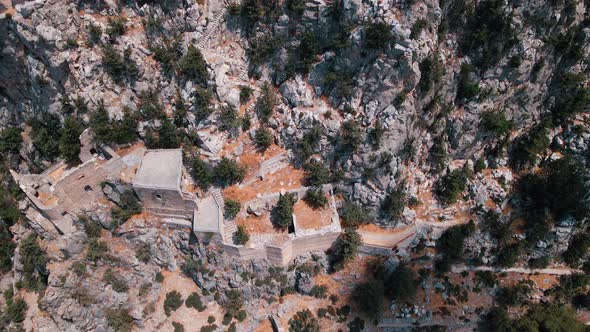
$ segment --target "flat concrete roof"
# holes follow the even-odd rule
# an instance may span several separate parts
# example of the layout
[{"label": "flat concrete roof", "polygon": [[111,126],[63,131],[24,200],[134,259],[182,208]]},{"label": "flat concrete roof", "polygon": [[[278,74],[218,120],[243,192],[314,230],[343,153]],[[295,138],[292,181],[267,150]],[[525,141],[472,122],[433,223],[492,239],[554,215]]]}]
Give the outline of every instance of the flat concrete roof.
[{"label": "flat concrete roof", "polygon": [[139,187],[155,189],[160,189],[179,190],[181,185],[182,163],[182,153],[181,149],[158,149],[156,150],[147,150],[143,158],[133,182],[133,187]]}]

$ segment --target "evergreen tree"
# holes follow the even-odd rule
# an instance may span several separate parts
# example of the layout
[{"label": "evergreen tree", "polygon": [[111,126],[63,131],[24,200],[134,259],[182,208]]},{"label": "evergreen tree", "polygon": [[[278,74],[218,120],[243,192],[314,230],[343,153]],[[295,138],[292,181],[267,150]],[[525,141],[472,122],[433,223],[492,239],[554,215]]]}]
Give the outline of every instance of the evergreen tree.
[{"label": "evergreen tree", "polygon": [[79,137],[83,130],[84,129],[82,123],[73,116],[68,116],[64,122],[64,127],[59,142],[59,148],[60,154],[65,160],[69,164],[74,164],[80,162],[79,157],[81,146]]}]

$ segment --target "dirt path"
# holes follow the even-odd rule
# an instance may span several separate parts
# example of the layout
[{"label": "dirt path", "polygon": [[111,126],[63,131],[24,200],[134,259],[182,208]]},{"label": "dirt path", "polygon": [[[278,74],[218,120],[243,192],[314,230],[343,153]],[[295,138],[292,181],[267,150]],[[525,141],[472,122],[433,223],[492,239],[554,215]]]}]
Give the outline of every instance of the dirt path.
[{"label": "dirt path", "polygon": [[501,272],[512,273],[531,274],[535,274],[562,275],[570,275],[570,274],[582,272],[581,270],[566,268],[548,268],[540,269],[518,268],[497,268],[486,266],[471,267],[467,266],[453,266],[451,270],[455,273],[459,273],[465,271],[488,271]]}]

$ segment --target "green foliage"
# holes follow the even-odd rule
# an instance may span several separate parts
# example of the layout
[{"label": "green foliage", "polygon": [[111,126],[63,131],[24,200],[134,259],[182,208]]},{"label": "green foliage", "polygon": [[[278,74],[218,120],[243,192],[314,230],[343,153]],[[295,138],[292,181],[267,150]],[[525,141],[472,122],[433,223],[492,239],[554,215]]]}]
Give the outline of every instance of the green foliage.
[{"label": "green foliage", "polygon": [[586,81],[586,75],[568,72],[561,75],[555,84],[556,87],[552,94],[555,96],[555,104],[551,109],[553,117],[557,123],[561,123],[570,117],[578,113],[586,111],[590,105],[590,89],[584,86],[584,82]]},{"label": "green foliage", "polygon": [[414,24],[411,29],[410,38],[413,39],[417,39],[420,35],[424,28],[426,28],[428,26],[428,22],[424,19],[418,19]]},{"label": "green foliage", "polygon": [[21,135],[22,131],[19,127],[9,127],[4,129],[0,130],[0,155],[5,156],[9,154],[17,154],[19,151],[22,143],[22,139]]},{"label": "green foliage", "polygon": [[100,260],[105,260],[109,258],[109,249],[106,243],[95,238],[91,238],[89,242],[87,248],[86,259],[94,263],[98,262]]},{"label": "green foliage", "polygon": [[502,57],[515,45],[517,41],[516,34],[511,24],[512,20],[511,15],[503,8],[504,2],[499,0],[486,0],[478,3],[472,15],[469,17],[463,38],[461,38],[459,47],[462,53],[468,55],[472,58],[474,64],[483,71],[497,64]]},{"label": "green foliage", "polygon": [[99,43],[101,38],[102,32],[102,31],[101,27],[92,23],[89,23],[88,27],[87,44],[91,47],[94,45]]},{"label": "green foliage", "polygon": [[189,124],[187,117],[188,111],[188,105],[184,101],[179,91],[177,91],[174,108],[173,122],[176,127],[187,128]]},{"label": "green foliage", "polygon": [[451,204],[456,203],[460,195],[465,189],[467,182],[467,178],[463,169],[456,169],[450,172],[449,172],[440,178],[437,184],[436,192],[439,200],[445,204]]},{"label": "green foliage", "polygon": [[304,12],[306,7],[306,4],[308,0],[286,0],[285,5],[286,7],[293,16],[299,16],[303,15]]},{"label": "green foliage", "polygon": [[383,300],[385,291],[383,283],[379,280],[372,279],[368,281],[357,285],[353,292],[353,298],[361,311],[365,313],[371,320],[378,320],[382,315],[384,304]]},{"label": "green foliage", "polygon": [[197,157],[192,160],[192,175],[195,182],[201,189],[206,190],[210,187],[211,183],[213,180],[213,171],[209,164],[200,158]]},{"label": "green foliage", "polygon": [[82,261],[77,261],[72,264],[72,269],[77,276],[81,277],[87,274],[87,269],[86,264]]},{"label": "green foliage", "polygon": [[122,56],[111,43],[103,46],[102,52],[103,50],[102,63],[106,71],[115,83],[120,84],[126,81],[132,83],[139,77],[139,69],[135,61],[131,59],[131,48],[124,49]]},{"label": "green foliage", "polygon": [[42,112],[39,116],[30,120],[28,124],[32,127],[31,136],[34,146],[40,158],[50,161],[54,161],[59,155],[59,138],[61,135],[62,126],[58,116],[47,112]]},{"label": "green foliage", "polygon": [[314,209],[318,209],[323,208],[328,204],[328,200],[326,196],[323,192],[321,188],[312,188],[308,189],[303,199],[308,205]]},{"label": "green foliage", "polygon": [[174,290],[172,291],[167,293],[166,296],[164,303],[164,309],[166,316],[170,316],[172,312],[177,310],[183,303],[182,297],[180,293]]},{"label": "green foliage", "polygon": [[525,134],[517,139],[510,154],[510,162],[512,167],[517,170],[531,167],[538,161],[538,154],[542,152],[549,147],[550,141],[548,137],[548,132],[545,122],[534,126]]},{"label": "green foliage", "polygon": [[333,270],[337,271],[343,268],[347,262],[352,260],[356,255],[358,251],[359,246],[362,244],[360,235],[352,228],[347,228],[344,233],[341,233],[339,237],[334,244],[331,254],[332,261],[331,264]]},{"label": "green foliage", "polygon": [[397,221],[402,217],[402,213],[404,209],[408,202],[408,199],[406,191],[405,184],[401,183],[396,189],[390,188],[387,193],[381,204],[381,210],[386,217],[391,221]]},{"label": "green foliage", "polygon": [[506,306],[519,306],[524,304],[528,299],[533,289],[532,288],[533,282],[530,280],[521,280],[516,284],[512,286],[507,286],[500,289],[496,295],[496,301],[500,304]]},{"label": "green foliage", "polygon": [[224,214],[224,218],[229,219],[234,219],[236,215],[237,215],[241,208],[241,206],[240,202],[230,199],[226,199],[225,201]]},{"label": "green foliage", "polygon": [[132,216],[141,212],[143,208],[141,204],[135,194],[133,190],[127,190],[121,194],[120,201],[117,206],[112,209],[111,212],[112,221],[115,226],[121,225],[131,218]]},{"label": "green foliage", "polygon": [[299,142],[297,148],[297,154],[301,160],[301,161],[305,161],[309,159],[319,147],[321,139],[324,133],[324,129],[321,125],[316,123],[311,129],[304,133],[302,138]]},{"label": "green foliage", "polygon": [[588,249],[590,245],[590,235],[583,233],[579,233],[572,237],[570,241],[567,249],[562,255],[564,262],[573,267],[579,267],[581,260],[587,255]]},{"label": "green foliage", "polygon": [[419,285],[418,279],[414,271],[405,265],[401,264],[395,270],[385,281],[385,287],[388,297],[396,301],[406,302],[414,299]]},{"label": "green foliage", "polygon": [[122,36],[126,31],[126,27],[125,27],[127,20],[126,18],[122,17],[118,16],[120,17],[109,17],[108,20],[108,28],[107,26],[106,32],[113,41],[117,36]]},{"label": "green foliage", "polygon": [[185,331],[184,326],[180,323],[176,322],[172,322],[172,325],[174,329],[174,332],[183,332]]},{"label": "green foliage", "polygon": [[445,74],[445,70],[442,62],[437,52],[433,54],[427,57],[421,62],[419,66],[421,74],[420,80],[418,84],[418,88],[421,92],[425,93],[429,91],[433,86],[440,82],[441,78]]},{"label": "green foliage", "polygon": [[279,228],[286,228],[291,226],[293,221],[292,217],[293,213],[293,207],[297,200],[297,195],[294,193],[287,193],[283,195],[280,195],[279,199],[277,203],[273,209],[271,215],[271,220],[274,225]]},{"label": "green foliage", "polygon": [[117,292],[122,293],[126,293],[129,289],[129,287],[123,278],[116,272],[109,268],[110,269],[106,270],[103,276],[103,280],[109,285]]},{"label": "green foliage", "polygon": [[180,59],[179,64],[180,73],[184,75],[188,78],[194,81],[203,87],[205,87],[209,78],[209,75],[207,69],[207,64],[201,52],[194,45],[189,45],[187,52],[184,56]]},{"label": "green foliage", "polygon": [[230,105],[222,107],[222,108],[218,118],[219,125],[219,129],[223,130],[232,135],[236,135],[239,131],[242,125],[240,117],[238,112],[236,108]]},{"label": "green foliage", "polygon": [[550,263],[550,258],[547,256],[542,256],[538,258],[531,258],[528,262],[528,267],[532,269],[542,269],[547,268]]},{"label": "green foliage", "polygon": [[328,290],[327,286],[323,285],[315,285],[311,288],[310,292],[310,296],[323,299],[327,298],[327,292]]},{"label": "green foliage", "polygon": [[319,44],[316,35],[311,31],[306,31],[301,34],[299,44],[297,47],[289,50],[289,54],[288,61],[285,68],[285,73],[287,77],[294,77],[296,73],[307,74],[316,60],[316,55],[319,51]]},{"label": "green foliage", "polygon": [[85,215],[81,215],[79,216],[78,217],[78,223],[80,223],[83,227],[84,231],[89,239],[92,238],[99,238],[101,235],[102,228],[100,224],[97,222],[89,218]]},{"label": "green foliage", "polygon": [[136,140],[138,136],[137,131],[138,119],[138,115],[129,108],[125,107],[123,111],[124,114],[122,120],[111,120],[102,100],[100,100],[96,109],[90,116],[90,126],[94,133],[95,140],[101,143],[106,144],[116,143],[117,144],[127,144]]},{"label": "green foliage", "polygon": [[246,104],[250,99],[254,91],[253,89],[248,86],[240,86],[240,103],[242,104]]},{"label": "green foliage", "polygon": [[181,40],[178,35],[172,38],[163,37],[160,44],[153,45],[149,48],[153,53],[153,58],[160,63],[162,70],[166,73],[172,72],[176,68],[177,60],[182,56],[181,45]]},{"label": "green foliage", "polygon": [[237,231],[234,235],[233,242],[237,245],[244,245],[248,242],[249,238],[249,234],[244,226],[237,226]]},{"label": "green foliage", "polygon": [[434,144],[431,148],[429,152],[429,160],[432,168],[435,173],[441,172],[445,167],[448,159],[448,155],[447,148],[445,140],[441,137],[437,138]]},{"label": "green foliage", "polygon": [[518,187],[522,196],[527,204],[529,210],[543,211],[547,207],[557,220],[571,216],[579,220],[586,218],[590,214],[590,209],[584,204],[580,204],[580,198],[585,197],[590,191],[590,187],[586,184],[590,178],[586,167],[577,159],[569,156],[560,159],[551,161],[543,165],[541,172],[537,175],[531,174],[524,176],[519,182]]},{"label": "green foliage", "polygon": [[65,160],[69,164],[76,164],[80,162],[79,157],[81,146],[79,137],[82,132],[84,128],[81,122],[72,116],[67,116],[64,122],[64,127],[61,133],[59,141],[59,148],[60,154]]},{"label": "green foliage", "polygon": [[138,108],[140,115],[143,120],[149,120],[162,119],[167,118],[163,107],[160,101],[160,97],[159,92],[155,90],[150,88],[151,89],[141,91],[139,94],[139,99]]},{"label": "green foliage", "polygon": [[365,44],[367,48],[374,49],[380,49],[386,46],[393,37],[390,26],[384,22],[372,22],[365,24]]},{"label": "green foliage", "polygon": [[145,142],[147,147],[153,149],[171,149],[178,148],[181,143],[181,136],[179,131],[171,120],[167,118],[162,119],[159,127],[156,132],[152,131],[148,132]]},{"label": "green foliage", "polygon": [[151,258],[152,254],[151,247],[148,243],[141,243],[136,247],[135,252],[136,258],[140,261],[144,263],[148,263]]},{"label": "green foliage", "polygon": [[131,332],[135,324],[133,318],[127,310],[121,308],[119,309],[107,309],[106,314],[108,324],[114,331],[121,332]]},{"label": "green foliage", "polygon": [[11,270],[12,266],[12,258],[16,244],[13,242],[11,233],[9,231],[6,226],[1,226],[0,229],[0,272],[7,272]]},{"label": "green foliage", "polygon": [[262,87],[261,91],[262,93],[256,102],[255,109],[257,115],[259,119],[262,123],[266,123],[270,118],[273,114],[274,108],[278,102],[276,95],[271,86],[266,82]]},{"label": "green foliage", "polygon": [[22,323],[25,319],[28,306],[25,300],[21,298],[16,298],[16,299],[11,296],[6,301],[6,310],[1,314],[0,319],[0,326],[3,330],[10,331],[7,327],[10,323],[18,324]]},{"label": "green foliage", "polygon": [[199,311],[200,312],[204,312],[202,311],[206,310],[206,306],[202,303],[200,296],[195,292],[192,292],[187,298],[185,302],[185,306],[190,308],[194,308],[194,309]]},{"label": "green foliage", "polygon": [[339,210],[339,215],[342,220],[345,227],[356,227],[368,222],[369,220],[368,213],[359,203],[348,200],[344,201],[344,202]]},{"label": "green foliage", "polygon": [[522,243],[511,243],[513,244],[506,245],[500,248],[497,257],[496,265],[506,268],[513,266],[518,262],[520,255],[522,251]]},{"label": "green foliage", "polygon": [[155,281],[158,283],[162,283],[164,281],[164,277],[162,273],[161,272],[157,272],[155,276]]},{"label": "green foliage", "polygon": [[271,131],[265,127],[262,126],[256,130],[254,141],[257,146],[257,147],[263,151],[265,150],[272,145],[273,141],[273,135]]},{"label": "green foliage", "polygon": [[478,285],[482,285],[486,287],[492,288],[498,285],[498,281],[495,275],[492,271],[476,271],[475,273],[475,277],[478,283]]},{"label": "green foliage", "polygon": [[478,83],[473,80],[471,76],[471,73],[473,70],[472,66],[464,62],[461,66],[458,83],[457,96],[457,100],[460,101],[467,102],[475,97],[480,94],[481,90]]},{"label": "green foliage", "polygon": [[280,49],[283,44],[283,39],[279,36],[273,36],[269,34],[265,34],[251,39],[250,42],[250,47],[248,51],[249,61],[254,65],[259,65],[267,61],[276,51]]},{"label": "green foliage", "polygon": [[443,269],[438,268],[440,272],[447,272],[446,267],[450,267],[449,265],[463,260],[464,256],[464,240],[475,231],[475,225],[472,220],[468,224],[453,226],[446,229],[445,231],[437,241],[436,244],[437,251],[443,255],[441,260],[442,264],[440,262],[437,267],[442,267]]},{"label": "green foliage", "polygon": [[329,168],[322,162],[317,160],[313,160],[305,165],[305,176],[303,181],[306,186],[320,186],[329,183],[331,180],[331,176]]},{"label": "green foliage", "polygon": [[245,166],[241,165],[237,161],[223,157],[215,167],[213,170],[214,177],[216,181],[220,186],[224,187],[232,185],[240,182],[244,179],[246,172]]},{"label": "green foliage", "polygon": [[503,136],[509,134],[513,126],[512,121],[506,119],[505,113],[502,111],[491,110],[483,112],[481,116],[481,120],[480,124],[485,131],[490,133],[496,136]]},{"label": "green foliage", "polygon": [[226,301],[221,305],[226,315],[230,317],[237,317],[242,307],[243,303],[243,299],[240,291],[234,289],[226,291]]},{"label": "green foliage", "polygon": [[565,303],[569,303],[574,296],[581,293],[586,291],[588,286],[590,283],[590,276],[584,273],[572,273],[574,274],[559,276],[559,283],[546,291],[546,295],[553,296],[553,302],[562,304]]},{"label": "green foliage", "polygon": [[317,319],[309,309],[305,309],[297,312],[289,321],[289,332],[320,332],[320,327],[319,322]]},{"label": "green foliage", "polygon": [[351,119],[343,122],[340,130],[339,143],[343,151],[351,153],[355,152],[360,146],[362,141],[362,131],[360,127],[359,123]]},{"label": "green foliage", "polygon": [[24,288],[30,291],[41,292],[44,290],[47,285],[48,272],[46,267],[47,261],[47,257],[45,253],[39,245],[37,241],[37,235],[33,233],[20,242],[19,250],[22,260],[23,282]]}]

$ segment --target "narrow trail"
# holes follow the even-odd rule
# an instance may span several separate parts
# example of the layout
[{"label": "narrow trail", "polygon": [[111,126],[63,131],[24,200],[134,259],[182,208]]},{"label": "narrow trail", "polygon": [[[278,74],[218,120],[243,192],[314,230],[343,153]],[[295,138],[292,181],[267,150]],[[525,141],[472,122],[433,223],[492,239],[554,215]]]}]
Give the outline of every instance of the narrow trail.
[{"label": "narrow trail", "polygon": [[451,271],[455,273],[459,273],[465,271],[488,271],[499,272],[514,273],[529,274],[533,274],[540,273],[538,274],[559,275],[569,275],[575,273],[579,273],[583,271],[576,269],[565,268],[567,267],[559,268],[547,268],[541,269],[519,268],[497,268],[486,266],[468,267],[470,266],[453,266]]}]

